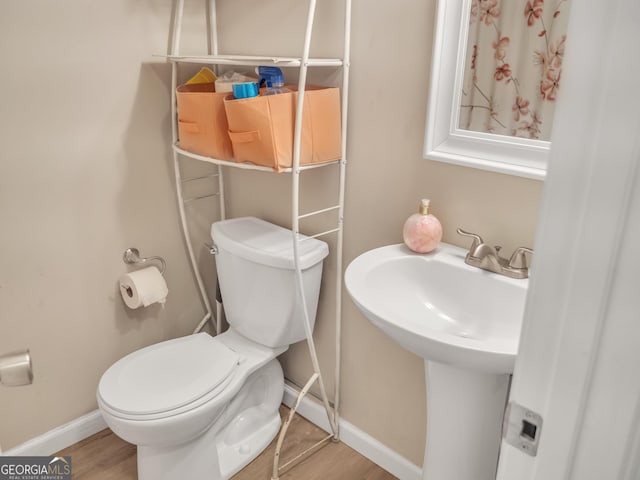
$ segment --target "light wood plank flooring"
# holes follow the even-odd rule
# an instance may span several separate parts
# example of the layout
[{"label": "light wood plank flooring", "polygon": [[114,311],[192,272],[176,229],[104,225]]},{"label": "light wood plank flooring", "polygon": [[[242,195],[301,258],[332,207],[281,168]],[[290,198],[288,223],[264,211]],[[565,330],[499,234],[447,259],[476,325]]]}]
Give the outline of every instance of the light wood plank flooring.
[{"label": "light wood plank flooring", "polygon": [[[107,429],[55,454],[72,456],[73,480],[137,480],[136,447],[125,442]],[[397,478],[387,472],[342,443],[330,443],[310,457],[281,476],[281,480],[392,480]],[[289,429],[281,454],[281,464],[287,461],[326,436],[325,432],[296,414]],[[264,452],[240,472],[234,476],[231,480],[270,480],[275,444],[275,439]],[[280,413],[283,417],[288,414],[288,409],[283,406]]]}]

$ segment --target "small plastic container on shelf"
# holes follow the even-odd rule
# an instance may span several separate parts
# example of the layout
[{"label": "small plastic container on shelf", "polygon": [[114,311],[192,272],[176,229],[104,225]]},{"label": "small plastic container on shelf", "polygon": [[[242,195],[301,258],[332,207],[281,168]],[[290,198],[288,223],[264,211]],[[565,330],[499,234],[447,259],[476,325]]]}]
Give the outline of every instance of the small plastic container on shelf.
[{"label": "small plastic container on shelf", "polygon": [[[292,167],[293,151],[294,127],[298,94],[295,87],[289,86],[290,92],[243,99],[225,99],[224,104],[235,161],[269,167],[277,171]],[[341,156],[341,132],[340,93],[339,88],[309,87],[305,90],[302,125],[300,158],[300,165],[318,164],[339,160]]]},{"label": "small plastic container on shelf", "polygon": [[240,83],[233,84],[232,89],[234,99],[248,98],[256,97],[259,93],[259,88],[257,82],[246,82]]},{"label": "small plastic container on shelf", "polygon": [[213,71],[207,67],[202,67],[199,72],[198,72],[190,79],[185,84],[192,84],[213,83],[216,81],[217,77]]},{"label": "small plastic container on shelf", "polygon": [[214,83],[197,83],[181,85],[177,88],[176,92],[178,119],[179,147],[191,152],[221,160],[231,160],[233,156],[231,141],[228,134],[228,125],[224,105],[225,96],[229,96],[229,92],[215,92]]}]

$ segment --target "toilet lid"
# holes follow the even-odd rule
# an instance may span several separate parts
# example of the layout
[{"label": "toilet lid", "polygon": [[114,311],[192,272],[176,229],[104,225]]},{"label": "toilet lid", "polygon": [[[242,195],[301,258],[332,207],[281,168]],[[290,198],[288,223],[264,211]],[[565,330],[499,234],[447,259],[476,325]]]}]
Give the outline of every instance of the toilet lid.
[{"label": "toilet lid", "polygon": [[[211,229],[212,239],[217,246],[237,256],[255,263],[277,268],[291,270],[295,269],[295,265],[292,232],[288,230],[255,217],[240,217],[213,223]],[[299,239],[298,252],[300,268],[304,270],[321,262],[329,253],[328,245],[324,242],[315,238],[311,238],[300,234]]]},{"label": "toilet lid", "polygon": [[190,403],[212,391],[233,373],[239,362],[239,355],[217,340],[205,333],[201,333],[155,344],[132,353],[121,359],[105,372],[99,384],[99,393],[103,401],[111,408],[129,414],[153,414],[175,409]]}]

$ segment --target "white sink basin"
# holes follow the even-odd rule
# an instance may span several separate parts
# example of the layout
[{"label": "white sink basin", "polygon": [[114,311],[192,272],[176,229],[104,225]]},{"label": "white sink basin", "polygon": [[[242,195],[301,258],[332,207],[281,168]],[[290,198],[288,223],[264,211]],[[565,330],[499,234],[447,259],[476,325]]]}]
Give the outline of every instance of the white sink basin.
[{"label": "white sink basin", "polygon": [[465,250],[448,244],[441,244],[436,251],[426,255],[414,254],[404,244],[386,246],[369,251],[356,258],[348,267],[345,274],[345,285],[353,300],[367,318],[404,347],[426,359],[460,367],[491,373],[512,373],[517,351],[527,289],[528,280],[514,280],[464,264]]},{"label": "white sink basin", "polygon": [[356,304],[369,320],[404,347],[424,358],[427,405],[427,435],[422,480],[495,480],[504,408],[508,393],[509,375],[513,370],[523,317],[528,280],[515,280],[466,265],[464,261],[466,250],[443,243],[435,251],[427,255],[415,254],[401,244],[374,249],[359,256],[349,265],[345,273],[345,286]]},{"label": "white sink basin", "polygon": [[442,243],[435,252],[426,255],[416,254],[401,244],[374,249],[359,256],[348,267],[345,274],[345,285],[353,300],[368,319],[405,348],[424,358],[427,405],[427,435],[422,480],[495,480],[504,408],[508,396],[509,374],[513,371],[523,316],[528,280],[515,280],[464,264],[465,250]]}]

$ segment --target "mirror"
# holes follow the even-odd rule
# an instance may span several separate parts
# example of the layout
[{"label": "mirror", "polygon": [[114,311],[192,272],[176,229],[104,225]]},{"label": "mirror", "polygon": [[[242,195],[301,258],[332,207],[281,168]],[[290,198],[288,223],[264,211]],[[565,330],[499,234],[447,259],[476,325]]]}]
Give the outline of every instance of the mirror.
[{"label": "mirror", "polygon": [[497,0],[438,0],[429,100],[426,125],[424,158],[541,180],[545,177],[550,144],[549,137],[561,71],[568,12],[568,0],[555,0],[545,5],[544,0],[529,0],[521,2],[501,2]]}]

